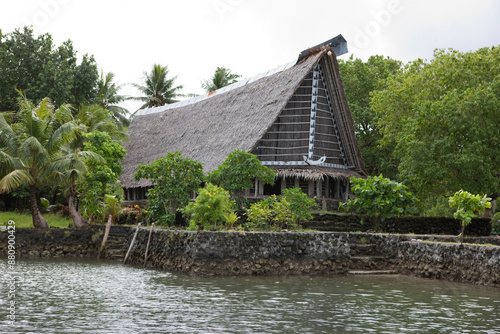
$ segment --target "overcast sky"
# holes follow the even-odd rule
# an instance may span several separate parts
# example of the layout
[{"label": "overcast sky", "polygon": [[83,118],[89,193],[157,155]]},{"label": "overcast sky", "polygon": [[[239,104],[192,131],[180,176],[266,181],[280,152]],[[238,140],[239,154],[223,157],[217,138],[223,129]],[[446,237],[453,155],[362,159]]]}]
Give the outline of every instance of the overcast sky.
[{"label": "overcast sky", "polygon": [[[177,83],[184,86],[183,93],[203,93],[200,82],[212,76],[217,66],[224,66],[246,78],[296,59],[300,51],[342,34],[348,42],[349,54],[341,56],[345,60],[351,55],[365,60],[372,55],[379,54],[407,62],[418,58],[431,59],[435,48],[453,48],[465,52],[480,48],[500,45],[500,1],[494,0],[316,0],[299,1],[293,0],[193,0],[174,1],[164,0],[0,0],[0,28],[5,34],[25,25],[33,25],[36,34],[51,33],[57,46],[67,39],[71,39],[80,56],[86,53],[93,54],[100,69],[115,73],[116,84],[141,83],[144,71],[149,71],[155,63],[169,66],[171,75],[178,75]],[[129,86],[125,86],[120,93],[127,95],[138,94]],[[129,102],[124,105],[134,112],[137,105]]]}]

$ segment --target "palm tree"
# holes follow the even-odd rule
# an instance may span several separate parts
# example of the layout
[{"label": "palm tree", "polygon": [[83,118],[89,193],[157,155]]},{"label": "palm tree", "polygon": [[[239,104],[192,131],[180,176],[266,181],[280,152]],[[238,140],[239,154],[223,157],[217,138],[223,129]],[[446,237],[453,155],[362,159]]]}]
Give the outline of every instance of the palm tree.
[{"label": "palm tree", "polygon": [[92,158],[104,164],[104,159],[99,154],[88,151],[81,151],[78,149],[72,151],[68,145],[62,149],[64,155],[50,164],[47,168],[47,174],[52,178],[65,184],[68,189],[68,207],[73,223],[76,228],[83,228],[88,227],[88,223],[76,208],[75,203],[77,192],[77,182],[83,180],[84,174],[88,171],[85,159]]},{"label": "palm tree", "polygon": [[114,73],[109,72],[104,77],[103,71],[101,71],[101,75],[98,81],[98,91],[96,101],[101,108],[106,109],[112,112],[113,117],[116,121],[124,126],[128,126],[130,122],[126,115],[130,112],[125,108],[118,106],[118,104],[127,100],[126,96],[119,95],[118,93],[122,86],[117,86],[113,81],[114,77]]},{"label": "palm tree", "polygon": [[208,93],[215,91],[221,88],[229,85],[235,83],[237,79],[241,77],[241,75],[233,74],[229,69],[222,67],[217,67],[213,77],[202,82],[202,88]]},{"label": "palm tree", "polygon": [[82,105],[74,117],[74,123],[78,125],[80,131],[76,133],[75,139],[71,145],[74,149],[79,148],[83,149],[83,143],[85,140],[83,133],[89,133],[94,131],[98,131],[106,133],[115,141],[121,143],[128,139],[125,128],[113,120],[111,111],[103,108],[97,104],[93,104],[89,105]]},{"label": "palm tree", "polygon": [[155,64],[151,72],[150,73],[144,72],[144,85],[131,84],[141,92],[145,96],[130,98],[132,99],[144,102],[144,104],[138,109],[156,107],[177,102],[176,98],[180,96],[179,91],[184,87],[180,85],[175,87],[175,81],[177,76],[167,79],[168,71],[168,67]]},{"label": "palm tree", "polygon": [[19,110],[15,115],[16,121],[11,124],[6,119],[4,114],[0,114],[0,193],[8,193],[22,186],[28,185],[30,197],[30,207],[34,227],[47,229],[48,225],[38,209],[36,190],[48,176],[47,167],[60,156],[62,146],[73,138],[74,126],[69,105],[63,105],[56,109],[47,97],[36,106],[27,100],[22,94],[18,101]]}]

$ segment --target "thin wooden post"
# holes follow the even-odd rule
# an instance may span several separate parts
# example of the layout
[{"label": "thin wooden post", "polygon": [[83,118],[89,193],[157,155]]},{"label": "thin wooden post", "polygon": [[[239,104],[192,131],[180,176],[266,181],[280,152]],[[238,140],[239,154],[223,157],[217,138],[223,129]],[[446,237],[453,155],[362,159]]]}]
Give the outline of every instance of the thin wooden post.
[{"label": "thin wooden post", "polygon": [[127,253],[123,262],[125,264],[127,260],[135,242],[139,229],[141,225],[141,222],[139,222],[135,233],[130,245]]},{"label": "thin wooden post", "polygon": [[105,247],[105,245],[107,241],[112,222],[112,215],[109,215],[108,221],[106,225],[105,232],[102,243],[100,249],[98,253],[97,259],[100,259],[101,254]]},{"label": "thin wooden post", "polygon": [[148,239],[146,248],[144,262],[144,267],[143,265],[144,269],[146,266],[148,255],[148,251],[150,243],[150,241],[153,229],[154,229],[154,223],[152,223]]}]

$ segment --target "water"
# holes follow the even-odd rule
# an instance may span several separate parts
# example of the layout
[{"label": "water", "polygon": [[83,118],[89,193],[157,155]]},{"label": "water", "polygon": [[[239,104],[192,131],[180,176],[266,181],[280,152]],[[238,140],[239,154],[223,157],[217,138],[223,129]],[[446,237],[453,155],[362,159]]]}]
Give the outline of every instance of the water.
[{"label": "water", "polygon": [[[3,281],[0,287],[0,333],[6,333],[394,333],[500,333],[500,289],[401,276],[279,277],[243,277],[199,278],[114,263],[88,261],[20,260],[15,267],[22,275],[16,286],[17,320],[14,326],[7,324],[7,288]],[[0,273],[5,273],[7,264],[3,258],[0,262]]]}]

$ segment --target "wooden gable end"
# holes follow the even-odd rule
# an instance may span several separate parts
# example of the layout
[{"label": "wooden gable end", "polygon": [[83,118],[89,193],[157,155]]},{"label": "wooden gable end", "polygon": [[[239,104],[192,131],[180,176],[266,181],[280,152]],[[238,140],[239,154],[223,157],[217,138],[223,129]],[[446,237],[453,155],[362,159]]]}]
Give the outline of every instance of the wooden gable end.
[{"label": "wooden gable end", "polygon": [[275,166],[301,166],[313,165],[337,168],[347,168],[347,163],[332,104],[321,66],[318,62],[302,82],[275,121],[258,143],[252,152],[266,165]]}]

